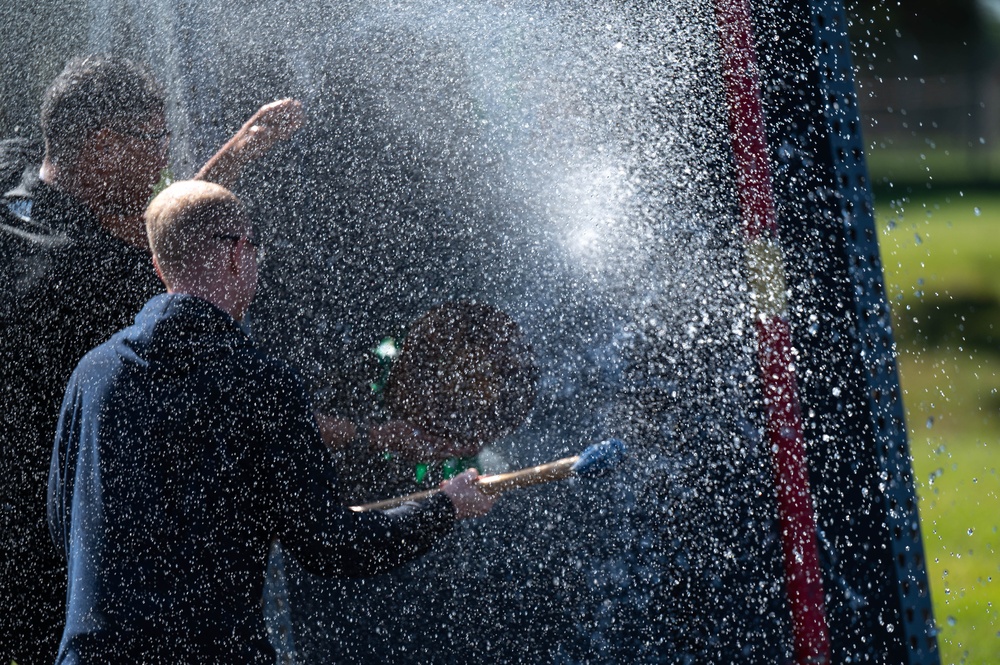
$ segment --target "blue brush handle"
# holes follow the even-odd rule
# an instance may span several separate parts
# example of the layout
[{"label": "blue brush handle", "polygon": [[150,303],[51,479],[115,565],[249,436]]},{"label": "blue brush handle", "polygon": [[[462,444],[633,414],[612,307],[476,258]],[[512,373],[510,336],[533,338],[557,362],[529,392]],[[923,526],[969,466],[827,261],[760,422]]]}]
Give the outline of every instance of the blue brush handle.
[{"label": "blue brush handle", "polygon": [[576,462],[572,465],[571,469],[575,475],[582,477],[591,477],[600,475],[617,467],[621,462],[627,453],[627,445],[618,438],[612,438],[597,444],[591,445],[580,454]]}]

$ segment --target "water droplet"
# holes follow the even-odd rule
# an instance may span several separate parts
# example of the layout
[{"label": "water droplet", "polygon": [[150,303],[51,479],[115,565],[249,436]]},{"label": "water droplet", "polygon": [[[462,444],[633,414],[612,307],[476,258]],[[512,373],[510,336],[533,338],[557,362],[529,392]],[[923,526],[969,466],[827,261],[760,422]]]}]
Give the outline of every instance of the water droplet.
[{"label": "water droplet", "polygon": [[975,216],[980,216],[981,214],[981,210],[978,206],[974,208],[974,212]]},{"label": "water droplet", "polygon": [[929,429],[933,428],[934,424],[934,418],[933,416],[929,416],[926,421],[926,428]]},{"label": "water droplet", "polygon": [[971,537],[974,533],[974,528],[970,528],[967,530],[967,534]]},{"label": "water droplet", "polygon": [[923,241],[920,235],[915,233],[914,236],[916,245],[921,245]]},{"label": "water droplet", "polygon": [[949,626],[955,626],[957,622],[957,620],[952,616],[948,616],[947,618],[947,622]]}]

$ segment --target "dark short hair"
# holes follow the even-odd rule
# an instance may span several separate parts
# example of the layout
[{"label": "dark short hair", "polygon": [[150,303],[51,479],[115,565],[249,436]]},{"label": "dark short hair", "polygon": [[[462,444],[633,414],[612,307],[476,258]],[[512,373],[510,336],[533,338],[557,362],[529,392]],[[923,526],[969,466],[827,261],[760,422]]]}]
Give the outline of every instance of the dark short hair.
[{"label": "dark short hair", "polygon": [[449,301],[430,310],[413,323],[386,382],[384,397],[392,417],[410,421],[433,435],[481,447],[508,434],[525,421],[535,400],[539,371],[536,359],[528,340],[515,321],[503,311],[485,304],[468,301]]},{"label": "dark short hair", "polygon": [[53,159],[73,155],[91,133],[114,122],[143,120],[153,113],[163,113],[165,109],[165,96],[162,89],[147,69],[125,58],[103,55],[91,55],[72,59],[45,92],[42,102],[40,122],[49,157]]}]

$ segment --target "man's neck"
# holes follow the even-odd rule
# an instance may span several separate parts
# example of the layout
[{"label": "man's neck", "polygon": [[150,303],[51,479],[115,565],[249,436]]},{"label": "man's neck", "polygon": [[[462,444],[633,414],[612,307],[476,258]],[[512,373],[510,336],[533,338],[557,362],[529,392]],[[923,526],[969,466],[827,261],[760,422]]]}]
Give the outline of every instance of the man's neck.
[{"label": "man's neck", "polygon": [[149,251],[148,241],[142,216],[98,215],[99,223],[106,231],[120,240],[138,249]]},{"label": "man's neck", "polygon": [[167,292],[173,294],[192,296],[208,302],[230,315],[237,322],[241,324],[244,312],[242,307],[237,304],[232,297],[231,289],[227,288],[219,282],[210,280],[209,282],[189,281],[168,285]]}]

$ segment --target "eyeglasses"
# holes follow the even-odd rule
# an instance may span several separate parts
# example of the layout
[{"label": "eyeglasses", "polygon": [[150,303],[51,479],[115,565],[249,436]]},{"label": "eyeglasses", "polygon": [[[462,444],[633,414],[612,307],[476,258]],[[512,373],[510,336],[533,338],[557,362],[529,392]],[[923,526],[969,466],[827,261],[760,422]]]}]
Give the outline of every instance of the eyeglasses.
[{"label": "eyeglasses", "polygon": [[163,129],[151,132],[134,127],[122,126],[112,126],[114,132],[133,138],[143,142],[157,142],[161,149],[165,149],[169,146],[172,134],[169,130]]},{"label": "eyeglasses", "polygon": [[264,258],[264,249],[257,243],[255,239],[248,235],[228,233],[218,233],[213,234],[213,238],[219,240],[225,240],[231,242],[235,245],[240,239],[246,237],[248,244],[254,249],[256,258],[258,262],[262,261]]}]

